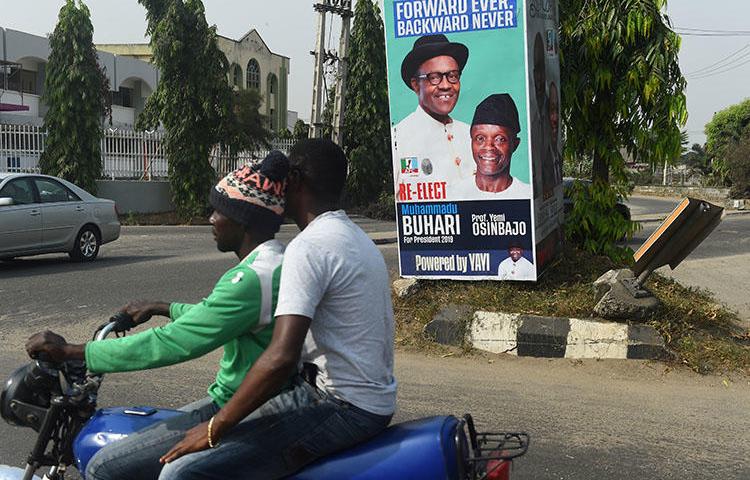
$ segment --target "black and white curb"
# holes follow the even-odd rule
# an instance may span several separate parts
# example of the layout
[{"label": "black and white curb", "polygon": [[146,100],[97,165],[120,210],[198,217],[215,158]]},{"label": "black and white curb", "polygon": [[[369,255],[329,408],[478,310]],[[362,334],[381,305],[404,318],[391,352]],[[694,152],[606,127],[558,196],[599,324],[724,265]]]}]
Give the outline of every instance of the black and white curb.
[{"label": "black and white curb", "polygon": [[642,325],[631,325],[597,320],[545,317],[477,311],[466,333],[468,342],[475,348],[495,353],[506,353],[522,356],[557,358],[659,359],[665,356],[664,340],[653,328]]}]

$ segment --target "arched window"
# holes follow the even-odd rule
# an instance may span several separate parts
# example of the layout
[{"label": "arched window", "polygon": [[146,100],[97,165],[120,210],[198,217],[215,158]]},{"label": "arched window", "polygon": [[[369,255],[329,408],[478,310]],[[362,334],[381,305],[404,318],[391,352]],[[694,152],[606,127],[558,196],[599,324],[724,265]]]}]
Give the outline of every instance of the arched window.
[{"label": "arched window", "polygon": [[261,74],[259,65],[257,61],[253,58],[248,62],[247,71],[247,88],[251,88],[260,89],[260,82]]},{"label": "arched window", "polygon": [[238,89],[242,89],[242,77],[243,77],[241,68],[237,63],[233,63],[231,67],[232,85],[237,87]]},{"label": "arched window", "polygon": [[279,99],[278,90],[278,81],[276,75],[273,73],[269,73],[267,77],[267,94],[266,96],[269,120],[269,126],[272,131],[276,131],[279,127],[281,123],[279,118],[277,118],[278,114]]}]

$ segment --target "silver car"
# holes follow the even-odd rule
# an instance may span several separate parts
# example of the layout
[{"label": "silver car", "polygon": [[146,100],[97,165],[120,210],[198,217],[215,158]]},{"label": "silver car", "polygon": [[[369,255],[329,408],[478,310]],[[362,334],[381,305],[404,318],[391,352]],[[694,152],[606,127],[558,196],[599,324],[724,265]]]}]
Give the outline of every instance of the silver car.
[{"label": "silver car", "polygon": [[120,233],[120,226],[114,201],[95,197],[84,190],[65,180],[52,176],[33,174],[0,173],[0,260],[8,260],[14,257],[66,251],[74,261],[91,261],[97,257],[100,245],[116,240]]}]

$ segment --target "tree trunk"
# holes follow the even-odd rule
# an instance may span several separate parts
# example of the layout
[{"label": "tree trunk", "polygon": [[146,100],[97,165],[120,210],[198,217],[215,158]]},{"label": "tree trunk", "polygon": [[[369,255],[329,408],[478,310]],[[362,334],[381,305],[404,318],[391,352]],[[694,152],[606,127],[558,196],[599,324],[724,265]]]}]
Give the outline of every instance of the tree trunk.
[{"label": "tree trunk", "polygon": [[609,182],[609,167],[606,161],[600,156],[595,153],[593,154],[592,177],[592,181],[599,179],[603,181],[608,184]]}]

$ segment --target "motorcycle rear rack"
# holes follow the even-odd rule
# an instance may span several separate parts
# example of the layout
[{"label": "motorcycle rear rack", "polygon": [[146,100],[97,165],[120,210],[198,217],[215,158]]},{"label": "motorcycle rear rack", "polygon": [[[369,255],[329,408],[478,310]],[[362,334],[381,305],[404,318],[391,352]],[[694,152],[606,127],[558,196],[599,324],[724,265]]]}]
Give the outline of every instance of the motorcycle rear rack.
[{"label": "motorcycle rear rack", "polygon": [[510,461],[527,453],[529,442],[529,435],[524,432],[477,432],[471,414],[466,414],[463,418],[463,422],[468,433],[469,447],[470,451],[467,460],[467,470],[473,474],[470,478],[482,479],[487,477],[487,464],[491,461]]}]

